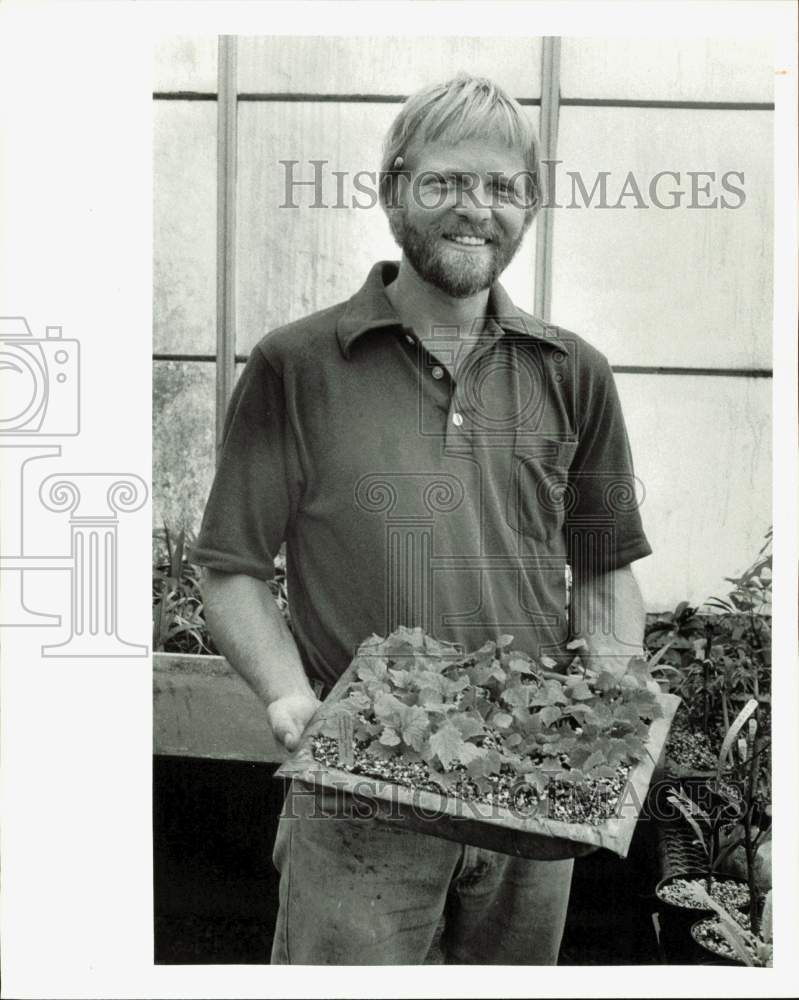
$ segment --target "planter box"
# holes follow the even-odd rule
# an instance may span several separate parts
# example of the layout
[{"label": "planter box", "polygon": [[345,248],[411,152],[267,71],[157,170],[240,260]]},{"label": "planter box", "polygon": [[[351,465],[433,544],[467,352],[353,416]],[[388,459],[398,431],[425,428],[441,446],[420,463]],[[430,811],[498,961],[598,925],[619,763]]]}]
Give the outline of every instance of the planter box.
[{"label": "planter box", "polygon": [[528,812],[423,789],[417,789],[322,764],[314,758],[312,739],[320,734],[330,713],[347,695],[356,674],[352,663],[339,680],[305,732],[300,746],[278,770],[278,776],[290,776],[317,788],[343,792],[368,801],[378,815],[402,821],[411,829],[485,848],[526,857],[551,859],[576,856],[602,846],[624,858],[627,854],[655,766],[663,748],[680,698],[662,693],[656,698],[662,710],[662,717],[651,722],[646,747],[648,755],[631,769],[615,815],[599,823],[572,823],[548,817],[546,804]]},{"label": "planter box", "polygon": [[285,760],[287,752],[274,738],[267,721],[265,705],[223,657],[185,654],[155,653],[153,657],[153,725],[154,753],[212,759],[277,763]]}]

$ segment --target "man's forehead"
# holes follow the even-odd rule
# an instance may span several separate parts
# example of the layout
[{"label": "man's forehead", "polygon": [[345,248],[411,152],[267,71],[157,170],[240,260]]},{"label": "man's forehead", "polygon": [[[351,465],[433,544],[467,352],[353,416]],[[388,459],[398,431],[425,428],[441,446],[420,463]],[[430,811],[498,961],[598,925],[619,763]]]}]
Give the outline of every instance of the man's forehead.
[{"label": "man's forehead", "polygon": [[405,156],[405,167],[411,169],[470,171],[485,173],[491,172],[509,175],[525,169],[526,161],[522,150],[509,144],[504,137],[493,134],[471,137],[454,142],[445,138],[434,140],[417,140],[412,143]]}]

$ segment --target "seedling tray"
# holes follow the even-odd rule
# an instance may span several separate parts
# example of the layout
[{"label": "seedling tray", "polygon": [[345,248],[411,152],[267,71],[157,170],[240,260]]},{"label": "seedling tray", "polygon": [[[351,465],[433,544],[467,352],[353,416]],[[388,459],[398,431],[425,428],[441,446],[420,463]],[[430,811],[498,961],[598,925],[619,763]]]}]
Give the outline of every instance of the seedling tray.
[{"label": "seedling tray", "polygon": [[[602,847],[626,858],[656,763],[663,748],[680,699],[673,695],[651,692],[650,702],[659,706],[658,717],[650,720],[640,759],[625,766],[617,802],[607,817],[586,822],[573,822],[553,817],[553,801],[548,790],[537,796],[505,804],[424,788],[414,787],[357,771],[352,715],[345,712],[342,703],[351,696],[353,687],[364,687],[359,680],[359,667],[364,661],[366,642],[305,730],[299,747],[277,771],[277,777],[290,777],[312,788],[345,794],[343,798],[362,805],[355,814],[376,816],[423,833],[521,857],[551,860],[578,856]],[[419,631],[402,630],[418,647]],[[503,652],[501,643],[495,654],[517,658],[525,654]],[[319,755],[323,740],[329,752]],[[401,752],[393,760],[403,762]],[[543,674],[551,678],[555,676],[544,669]]]}]

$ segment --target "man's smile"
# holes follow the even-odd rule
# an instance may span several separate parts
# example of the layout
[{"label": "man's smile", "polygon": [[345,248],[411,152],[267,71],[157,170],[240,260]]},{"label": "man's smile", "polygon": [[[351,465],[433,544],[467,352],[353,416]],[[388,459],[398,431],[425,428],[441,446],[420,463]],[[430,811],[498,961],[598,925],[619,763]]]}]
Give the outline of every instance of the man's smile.
[{"label": "man's smile", "polygon": [[483,247],[492,241],[484,237],[453,235],[445,235],[444,238],[448,241],[463,247]]}]

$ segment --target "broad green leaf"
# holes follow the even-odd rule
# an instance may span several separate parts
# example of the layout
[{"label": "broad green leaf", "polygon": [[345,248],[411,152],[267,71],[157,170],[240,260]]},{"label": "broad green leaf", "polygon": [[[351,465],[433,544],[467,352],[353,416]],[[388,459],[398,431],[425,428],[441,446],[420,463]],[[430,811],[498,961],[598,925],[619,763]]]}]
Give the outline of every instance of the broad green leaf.
[{"label": "broad green leaf", "polygon": [[467,765],[472,761],[485,756],[487,752],[484,748],[479,747],[472,743],[463,742],[458,752],[458,759],[459,763]]},{"label": "broad green leaf", "polygon": [[526,710],[530,704],[530,688],[526,686],[509,687],[502,692],[501,697],[502,701],[507,705],[513,708]]},{"label": "broad green leaf", "polygon": [[374,706],[374,712],[377,719],[388,725],[398,724],[403,710],[405,706],[394,694],[381,692],[375,697]]},{"label": "broad green leaf", "polygon": [[508,669],[512,672],[528,674],[533,672],[533,665],[529,658],[528,658],[518,654],[509,659],[508,665]]},{"label": "broad green leaf", "polygon": [[398,746],[390,746],[382,743],[378,740],[374,740],[370,745],[368,749],[368,754],[382,760],[394,760],[397,756]]},{"label": "broad green leaf", "polygon": [[424,748],[430,726],[430,720],[426,711],[422,707],[412,706],[405,709],[402,717],[400,730],[403,741],[415,750],[420,751]]},{"label": "broad green leaf", "polygon": [[359,679],[366,681],[385,681],[387,677],[387,664],[385,659],[380,656],[364,656],[357,659],[363,661],[358,664],[355,671]]},{"label": "broad green leaf", "polygon": [[391,727],[385,727],[382,732],[379,740],[382,745],[391,747],[399,745],[400,741],[400,737],[396,730]]},{"label": "broad green leaf", "polygon": [[466,764],[467,770],[470,776],[475,777],[479,775],[499,774],[501,770],[503,761],[502,756],[497,750],[484,750],[481,755],[475,757]]},{"label": "broad green leaf", "polygon": [[576,684],[570,686],[569,693],[572,699],[579,701],[589,700],[595,696],[586,682],[580,679]]},{"label": "broad green leaf", "polygon": [[544,725],[551,726],[556,722],[562,718],[562,712],[557,706],[551,705],[546,705],[538,714],[538,715]]},{"label": "broad green leaf", "polygon": [[448,721],[441,728],[431,735],[429,742],[430,749],[438,758],[445,770],[460,759],[460,754],[465,742],[457,728]]},{"label": "broad green leaf", "polygon": [[535,692],[529,703],[532,706],[540,706],[560,704],[564,705],[568,702],[564,693],[563,686],[559,681],[552,679],[547,679]]},{"label": "broad green leaf", "polygon": [[349,694],[343,703],[351,706],[355,711],[365,711],[371,708],[372,704],[372,699],[367,696],[363,691],[353,690]]},{"label": "broad green leaf", "polygon": [[605,756],[601,751],[597,750],[590,754],[582,763],[580,766],[584,772],[589,772],[594,767],[605,762]]},{"label": "broad green leaf", "polygon": [[452,721],[459,731],[462,738],[467,740],[473,737],[483,735],[485,731],[483,722],[468,715],[459,714],[452,717]]},{"label": "broad green leaf", "polygon": [[443,703],[443,697],[440,689],[435,688],[428,686],[420,688],[418,698],[419,704],[429,709],[440,707]]}]

